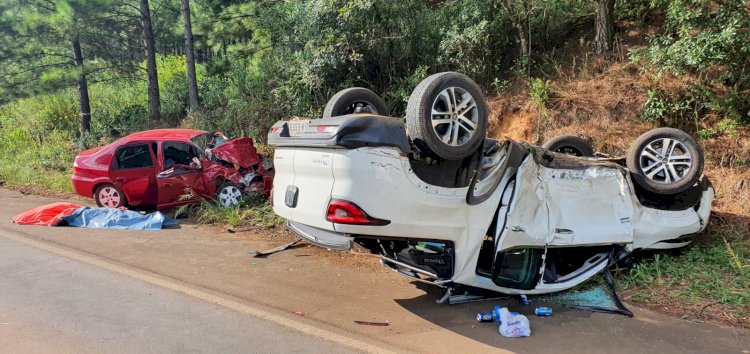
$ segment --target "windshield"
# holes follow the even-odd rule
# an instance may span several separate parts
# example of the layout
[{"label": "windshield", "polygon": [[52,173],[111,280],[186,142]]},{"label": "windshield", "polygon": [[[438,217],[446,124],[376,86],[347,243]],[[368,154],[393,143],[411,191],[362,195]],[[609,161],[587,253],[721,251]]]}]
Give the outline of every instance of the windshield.
[{"label": "windshield", "polygon": [[195,136],[191,140],[197,147],[199,147],[201,151],[205,151],[209,146],[210,143],[213,138],[213,134],[211,133],[206,133]]}]

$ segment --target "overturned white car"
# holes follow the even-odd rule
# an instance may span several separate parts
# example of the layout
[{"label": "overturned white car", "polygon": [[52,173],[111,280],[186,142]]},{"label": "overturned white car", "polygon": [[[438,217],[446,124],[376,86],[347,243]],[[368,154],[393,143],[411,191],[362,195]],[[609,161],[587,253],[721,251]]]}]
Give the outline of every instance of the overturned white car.
[{"label": "overturned white car", "polygon": [[663,249],[681,247],[691,242],[691,237],[706,227],[714,191],[703,173],[703,151],[689,135],[676,129],[662,128],[647,132],[634,143],[626,158],[594,157],[587,142],[573,137],[556,139],[542,148],[509,140],[497,141],[485,138],[488,112],[479,86],[464,75],[449,72],[433,75],[418,85],[409,100],[406,119],[388,117],[381,99],[369,90],[359,88],[346,90],[335,96],[326,108],[326,119],[280,121],[270,129],[268,142],[275,147],[274,212],[288,220],[288,228],[311,243],[334,249],[349,249],[355,241],[383,255],[382,264],[413,279],[443,287],[463,285],[512,294],[538,294],[570,289],[606,268],[612,250],[628,252],[638,249]]}]

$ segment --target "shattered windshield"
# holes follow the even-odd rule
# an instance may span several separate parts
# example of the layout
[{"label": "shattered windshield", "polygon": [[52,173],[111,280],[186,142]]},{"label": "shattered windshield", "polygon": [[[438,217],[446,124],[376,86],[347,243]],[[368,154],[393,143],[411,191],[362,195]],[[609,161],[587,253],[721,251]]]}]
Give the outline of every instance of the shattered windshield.
[{"label": "shattered windshield", "polygon": [[210,144],[213,138],[213,134],[211,133],[206,133],[195,136],[191,140],[195,145],[199,147],[201,151],[205,151],[208,148],[210,148],[209,144]]}]

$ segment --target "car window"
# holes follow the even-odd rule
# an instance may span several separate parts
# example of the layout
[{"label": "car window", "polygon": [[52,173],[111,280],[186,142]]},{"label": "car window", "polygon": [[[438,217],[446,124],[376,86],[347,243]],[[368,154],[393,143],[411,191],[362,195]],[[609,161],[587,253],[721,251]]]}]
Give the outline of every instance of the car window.
[{"label": "car window", "polygon": [[493,273],[493,280],[496,285],[504,287],[527,290],[533,288],[538,280],[539,270],[541,266],[541,261],[544,250],[540,249],[524,248],[526,249],[515,249],[497,253]]},{"label": "car window", "polygon": [[145,168],[153,166],[153,161],[150,149],[148,144],[139,144],[135,145],[132,145],[120,147],[116,152],[113,164],[113,169],[126,169]]},{"label": "car window", "polygon": [[191,139],[191,141],[201,149],[204,150],[208,148],[210,143],[212,139],[212,134],[208,133],[204,133],[206,134],[201,134],[196,136]]},{"label": "car window", "polygon": [[200,154],[195,146],[193,145],[182,142],[166,142],[162,144],[164,167],[165,171],[177,164],[184,165],[190,165],[193,158],[195,157],[200,158]]}]

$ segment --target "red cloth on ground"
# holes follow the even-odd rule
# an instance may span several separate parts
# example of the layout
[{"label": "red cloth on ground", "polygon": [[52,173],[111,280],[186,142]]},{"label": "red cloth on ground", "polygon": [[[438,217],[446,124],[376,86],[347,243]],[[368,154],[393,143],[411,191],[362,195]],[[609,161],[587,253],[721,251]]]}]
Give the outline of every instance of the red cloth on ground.
[{"label": "red cloth on ground", "polygon": [[12,218],[13,222],[20,225],[37,225],[56,226],[65,217],[70,215],[82,206],[65,202],[56,202],[37,207],[17,215]]}]

